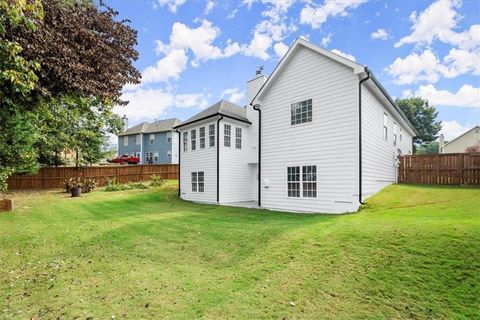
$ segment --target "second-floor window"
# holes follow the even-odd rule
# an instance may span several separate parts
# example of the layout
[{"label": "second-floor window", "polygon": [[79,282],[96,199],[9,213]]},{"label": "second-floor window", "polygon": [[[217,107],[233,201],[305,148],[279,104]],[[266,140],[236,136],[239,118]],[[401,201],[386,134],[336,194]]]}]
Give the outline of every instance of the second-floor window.
[{"label": "second-floor window", "polygon": [[183,150],[184,152],[188,151],[188,132],[184,132],[183,135]]},{"label": "second-floor window", "polygon": [[384,113],[383,128],[383,137],[385,141],[387,140],[388,136],[388,117],[386,113]]},{"label": "second-floor window", "polygon": [[227,124],[224,124],[224,146],[226,147],[230,147],[231,145],[231,125]]},{"label": "second-floor window", "polygon": [[400,127],[399,138],[400,142],[402,142],[403,134],[402,135],[402,130]]},{"label": "second-floor window", "polygon": [[150,134],[150,140],[149,138],[150,144],[155,144],[155,134]]},{"label": "second-floor window", "polygon": [[235,142],[236,148],[237,149],[241,149],[242,145],[242,128],[236,128]]},{"label": "second-floor window", "polygon": [[167,132],[166,137],[166,141],[167,143],[171,143],[172,141],[172,132]]},{"label": "second-floor window", "polygon": [[291,104],[291,126],[309,122],[312,122],[313,115],[312,112],[312,99],[308,99],[303,101]]},{"label": "second-floor window", "polygon": [[214,147],[215,145],[215,124],[210,124],[209,127],[209,145],[210,147]]},{"label": "second-floor window", "polygon": [[199,137],[200,143],[199,141],[200,147],[199,145],[200,149],[202,149],[206,148],[205,147],[205,127],[200,127],[199,130]]},{"label": "second-floor window", "polygon": [[128,136],[124,136],[123,139],[123,143],[124,147],[127,147],[128,145]]},{"label": "second-floor window", "polygon": [[137,134],[136,137],[136,145],[140,145],[141,143],[141,134]]},{"label": "second-floor window", "polygon": [[192,129],[194,130],[191,130],[191,150],[196,150],[196,129]]}]

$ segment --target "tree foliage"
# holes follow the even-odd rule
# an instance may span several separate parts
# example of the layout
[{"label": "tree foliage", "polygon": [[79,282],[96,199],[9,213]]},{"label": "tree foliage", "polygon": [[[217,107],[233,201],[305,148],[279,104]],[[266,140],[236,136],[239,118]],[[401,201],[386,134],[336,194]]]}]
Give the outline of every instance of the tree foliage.
[{"label": "tree foliage", "polygon": [[405,114],[412,124],[417,130],[419,134],[414,138],[414,142],[417,146],[417,147],[429,144],[431,142],[436,140],[441,129],[441,122],[437,120],[438,113],[434,106],[430,106],[427,100],[422,99],[421,97],[410,97],[412,98],[401,99],[397,99],[396,103]]},{"label": "tree foliage", "polygon": [[439,144],[437,141],[434,141],[430,142],[421,146],[419,146],[415,152],[415,154],[425,155],[426,154],[438,154],[439,152]]},{"label": "tree foliage", "polygon": [[135,48],[137,32],[127,25],[125,20],[120,21],[116,20],[118,13],[112,9],[101,4],[102,12],[94,4],[84,1],[73,1],[43,0],[44,19],[35,21],[39,27],[35,30],[12,25],[7,28],[9,40],[18,42],[23,49],[23,56],[28,60],[35,60],[40,64],[41,68],[36,88],[42,96],[49,95],[55,97],[66,95],[94,96],[106,102],[120,103],[121,90],[126,83],[138,83],[140,78],[140,72],[131,63],[138,58],[138,53]]}]

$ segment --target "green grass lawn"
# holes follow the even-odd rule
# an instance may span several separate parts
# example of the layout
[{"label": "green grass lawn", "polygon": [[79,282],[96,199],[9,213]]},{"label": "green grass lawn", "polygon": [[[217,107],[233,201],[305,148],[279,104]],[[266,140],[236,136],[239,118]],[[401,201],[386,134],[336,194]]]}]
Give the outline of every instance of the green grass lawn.
[{"label": "green grass lawn", "polygon": [[471,319],[480,317],[480,189],[447,187],[391,186],[372,198],[359,213],[346,215],[306,215],[195,204],[178,200],[172,181],[165,187],[145,190],[114,192],[97,191],[76,199],[57,192],[36,193],[16,196],[16,211],[0,214],[0,319],[57,319],[110,319],[113,315],[117,319],[200,318],[213,319],[224,318],[247,319],[259,318],[292,319]]}]

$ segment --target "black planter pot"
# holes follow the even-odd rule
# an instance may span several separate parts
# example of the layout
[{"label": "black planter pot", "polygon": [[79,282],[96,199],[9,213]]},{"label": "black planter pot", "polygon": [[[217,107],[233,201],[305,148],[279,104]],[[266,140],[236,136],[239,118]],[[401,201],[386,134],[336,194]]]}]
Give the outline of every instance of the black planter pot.
[{"label": "black planter pot", "polygon": [[79,197],[81,194],[81,188],[79,187],[75,187],[70,189],[71,197]]}]

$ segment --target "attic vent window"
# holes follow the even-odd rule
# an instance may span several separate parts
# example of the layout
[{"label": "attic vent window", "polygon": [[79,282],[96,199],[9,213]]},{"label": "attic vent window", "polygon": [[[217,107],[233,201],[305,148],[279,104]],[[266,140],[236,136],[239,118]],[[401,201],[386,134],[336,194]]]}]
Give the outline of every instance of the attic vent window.
[{"label": "attic vent window", "polygon": [[291,126],[305,123],[312,122],[312,99],[308,99],[303,101],[291,104]]}]

